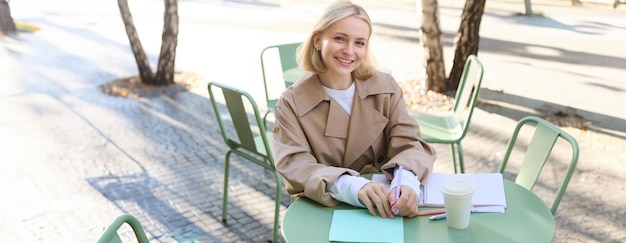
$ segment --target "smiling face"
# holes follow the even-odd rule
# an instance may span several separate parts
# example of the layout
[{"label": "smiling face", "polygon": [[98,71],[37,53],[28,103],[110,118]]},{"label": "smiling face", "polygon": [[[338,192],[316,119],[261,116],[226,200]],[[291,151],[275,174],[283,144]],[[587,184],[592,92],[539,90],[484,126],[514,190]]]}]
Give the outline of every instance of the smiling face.
[{"label": "smiling face", "polygon": [[352,80],[351,73],[362,64],[366,53],[370,29],[368,23],[364,20],[355,16],[350,16],[336,22],[328,27],[325,31],[316,33],[314,40],[315,48],[320,51],[322,59],[327,69],[325,73],[320,74],[323,84],[328,87],[334,88],[339,85],[339,89],[347,85],[345,88],[351,84]]}]

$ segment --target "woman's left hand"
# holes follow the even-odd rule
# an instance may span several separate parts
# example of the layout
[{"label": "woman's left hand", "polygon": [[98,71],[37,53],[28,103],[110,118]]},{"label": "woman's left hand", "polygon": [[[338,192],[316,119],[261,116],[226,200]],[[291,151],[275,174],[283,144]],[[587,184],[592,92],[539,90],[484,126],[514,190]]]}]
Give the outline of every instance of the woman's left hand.
[{"label": "woman's left hand", "polygon": [[377,209],[381,217],[386,218],[393,218],[394,215],[390,207],[390,203],[385,196],[387,190],[384,184],[380,183],[370,182],[365,184],[358,193],[358,197],[360,201],[364,203],[371,215],[376,216],[376,211]]}]

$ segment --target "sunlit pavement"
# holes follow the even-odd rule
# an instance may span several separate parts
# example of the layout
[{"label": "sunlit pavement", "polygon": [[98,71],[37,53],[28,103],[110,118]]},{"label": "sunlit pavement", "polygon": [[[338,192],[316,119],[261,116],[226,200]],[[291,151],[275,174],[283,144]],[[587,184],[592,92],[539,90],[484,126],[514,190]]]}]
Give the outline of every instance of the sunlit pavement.
[{"label": "sunlit pavement", "polygon": [[[262,242],[271,239],[274,183],[272,176],[240,160],[232,165],[228,227],[221,224],[221,210],[224,146],[214,121],[204,83],[191,91],[174,96],[135,100],[109,97],[99,92],[97,87],[116,78],[135,75],[136,69],[116,3],[109,1],[10,1],[14,20],[41,26],[41,31],[0,38],[0,192],[4,201],[0,210],[0,242],[95,242],[108,224],[120,213],[135,214],[154,242]],[[626,86],[626,47],[626,5],[613,6],[597,4],[569,8],[568,1],[533,1],[534,11],[545,16],[531,18],[514,15],[523,11],[523,1],[489,1],[482,23],[479,57],[487,69],[481,99],[464,146],[468,172],[494,172],[516,120],[527,114],[547,115],[562,111],[574,112],[589,122],[587,130],[567,128],[579,141],[582,151],[578,167],[556,216],[557,228],[555,242],[618,242],[626,240],[624,177],[626,160],[626,112],[620,105]],[[263,101],[259,55],[263,47],[277,43],[301,41],[325,5],[325,1],[180,1],[180,29],[177,65],[179,70],[199,73],[209,80],[224,82],[249,90],[258,100]],[[423,59],[419,45],[418,20],[414,1],[369,1],[360,1],[368,10],[374,22],[373,49],[383,67],[400,81],[421,77]],[[142,42],[152,61],[158,56],[162,14],[162,1],[129,1]],[[441,1],[440,9],[447,69],[452,63],[454,37],[458,27],[462,4],[455,1]],[[436,145],[439,155],[435,171],[452,172],[448,147]],[[551,184],[537,188],[539,195],[549,195]],[[290,201],[284,196],[282,213]]]}]

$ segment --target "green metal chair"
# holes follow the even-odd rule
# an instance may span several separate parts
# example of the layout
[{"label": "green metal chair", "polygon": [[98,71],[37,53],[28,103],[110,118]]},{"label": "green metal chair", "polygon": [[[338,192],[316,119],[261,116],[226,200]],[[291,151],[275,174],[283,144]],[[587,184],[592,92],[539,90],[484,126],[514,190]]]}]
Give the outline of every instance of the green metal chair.
[{"label": "green metal chair", "polygon": [[[297,74],[303,72],[298,66],[296,59],[296,52],[301,43],[290,43],[270,46],[263,49],[261,53],[261,66],[263,77],[266,101],[267,105],[267,111],[262,119],[266,122],[268,114],[273,111],[278,99],[277,97],[273,97],[270,93],[270,84],[274,84],[279,82],[272,82],[277,80],[271,80],[271,73],[272,68],[277,71],[276,67],[280,66],[280,72],[276,72],[274,73],[279,73],[284,76],[289,70],[289,76],[300,76]],[[275,58],[276,52],[281,65],[273,65],[269,63],[273,54]],[[283,83],[285,88],[293,84],[294,80],[285,80],[280,80],[281,86]],[[297,70],[294,74],[293,70]]]},{"label": "green metal chair", "polygon": [[132,229],[135,235],[137,242],[142,243],[149,243],[148,239],[140,223],[136,218],[131,215],[126,214],[120,216],[116,218],[112,224],[107,228],[101,237],[98,241],[98,243],[123,243],[118,233],[118,231],[124,223],[129,224]]},{"label": "green metal chair", "polygon": [[[214,82],[209,82],[208,87],[210,98],[221,133],[226,144],[229,148],[225,155],[223,204],[222,221],[226,224],[227,212],[228,188],[230,157],[233,153],[254,163],[273,173],[276,180],[275,209],[273,232],[273,242],[278,242],[279,218],[283,183],[282,178],[275,168],[274,159],[271,146],[271,132],[267,132],[255,100],[246,92],[226,85]],[[232,132],[227,129],[225,116],[223,116],[218,106],[216,95],[221,90],[232,124],[228,127],[234,127],[234,132],[237,136],[231,136]],[[249,119],[247,110],[251,110],[255,119]]]},{"label": "green metal chair", "polygon": [[549,157],[555,144],[559,138],[563,139],[571,144],[572,150],[571,160],[568,166],[563,179],[555,194],[555,198],[550,209],[553,215],[555,214],[572,175],[576,166],[579,154],[579,147],[576,139],[555,125],[541,118],[534,116],[528,116],[523,118],[519,121],[507,146],[503,161],[499,169],[499,173],[504,173],[512,151],[516,144],[520,130],[524,125],[536,123],[536,128],[529,144],[519,171],[516,176],[515,183],[529,190],[532,190],[542,169]]},{"label": "green metal chair", "polygon": [[423,139],[427,142],[432,143],[450,144],[451,148],[454,168],[454,172],[457,173],[457,163],[456,158],[458,153],[460,172],[465,173],[462,147],[461,142],[468,132],[474,108],[475,108],[484,73],[483,67],[481,63],[475,55],[471,55],[467,59],[464,68],[455,96],[455,103],[451,112],[444,115],[424,114],[419,114],[413,115],[419,125]]}]

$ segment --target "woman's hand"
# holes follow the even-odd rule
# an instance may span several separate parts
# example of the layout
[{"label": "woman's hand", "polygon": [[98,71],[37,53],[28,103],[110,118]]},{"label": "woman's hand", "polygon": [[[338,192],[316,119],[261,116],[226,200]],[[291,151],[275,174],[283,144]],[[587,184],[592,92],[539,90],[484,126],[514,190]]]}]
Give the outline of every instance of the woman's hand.
[{"label": "woman's hand", "polygon": [[407,186],[400,186],[400,198],[396,203],[396,191],[397,187],[393,188],[388,195],[388,200],[390,203],[392,212],[399,210],[398,216],[413,217],[417,216],[418,210],[418,206],[417,195],[414,190]]},{"label": "woman's hand", "polygon": [[358,197],[365,205],[369,211],[371,215],[376,216],[376,210],[378,210],[382,218],[393,218],[394,216],[393,212],[391,209],[390,202],[387,196],[387,190],[385,185],[380,183],[371,182],[366,184],[362,187],[358,193]]}]

